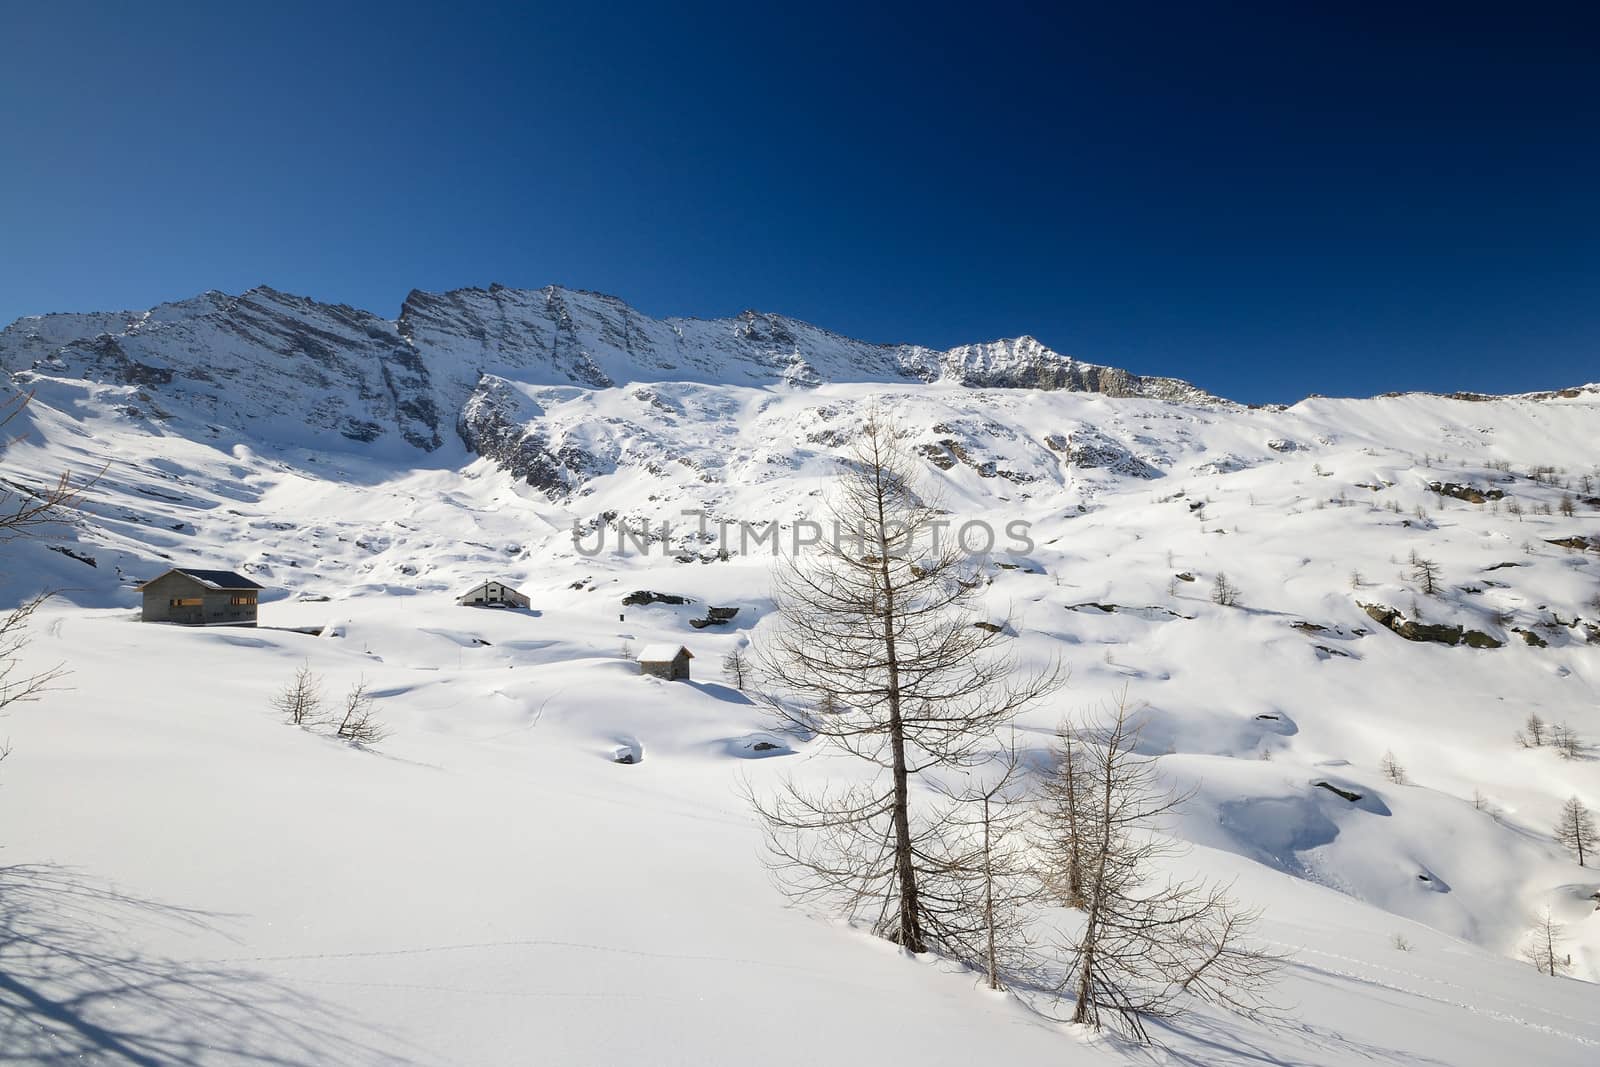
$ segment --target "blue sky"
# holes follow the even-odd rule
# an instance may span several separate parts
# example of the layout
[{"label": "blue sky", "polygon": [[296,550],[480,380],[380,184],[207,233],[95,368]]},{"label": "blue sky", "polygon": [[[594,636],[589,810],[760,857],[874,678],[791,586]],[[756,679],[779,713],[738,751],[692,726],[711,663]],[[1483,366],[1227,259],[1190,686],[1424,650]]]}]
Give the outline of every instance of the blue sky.
[{"label": "blue sky", "polygon": [[943,346],[1027,332],[1084,359],[1185,378],[1250,402],[1413,388],[1517,391],[1600,379],[1600,17],[1584,6],[1503,8],[1312,5],[1083,5],[907,5],[903,8],[578,5],[111,5],[7,4],[0,81],[0,319],[48,311],[142,307],[212,288],[236,292],[260,283],[394,315],[409,288],[560,284],[615,293],[651,314],[727,315],[751,307],[792,314],[857,337]]}]

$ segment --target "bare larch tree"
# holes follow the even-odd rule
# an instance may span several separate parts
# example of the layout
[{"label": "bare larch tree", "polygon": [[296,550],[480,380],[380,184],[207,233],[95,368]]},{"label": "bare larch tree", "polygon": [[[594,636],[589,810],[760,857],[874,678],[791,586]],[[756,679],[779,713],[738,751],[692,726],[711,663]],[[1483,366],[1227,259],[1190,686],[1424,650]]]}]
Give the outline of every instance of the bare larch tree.
[{"label": "bare larch tree", "polygon": [[1581,737],[1565,722],[1552,725],[1549,730],[1550,744],[1555,747],[1561,758],[1571,760],[1579,759],[1583,755],[1584,745]]},{"label": "bare larch tree", "polygon": [[1439,566],[1437,562],[1419,556],[1413,551],[1412,558],[1412,577],[1420,586],[1422,592],[1426,595],[1435,595],[1437,591],[1439,582]]},{"label": "bare larch tree", "polygon": [[1073,771],[1088,816],[1078,832],[1088,835],[1083,845],[1083,928],[1077,939],[1068,981],[1075,1001],[1072,1021],[1097,1028],[1109,1022],[1136,1040],[1149,1041],[1145,1020],[1176,1016],[1197,1000],[1247,1015],[1260,1015],[1278,957],[1249,943],[1257,912],[1240,909],[1224,885],[1161,874],[1161,868],[1183,850],[1162,833],[1164,821],[1190,796],[1161,787],[1154,758],[1138,754],[1139,727],[1131,720],[1125,693],[1099,721],[1072,729],[1081,759]]},{"label": "bare larch tree", "polygon": [[1593,814],[1575,794],[1562,807],[1555,829],[1556,838],[1564,847],[1574,852],[1580,867],[1586,866],[1586,858],[1593,856],[1600,845],[1600,838],[1597,834],[1596,824]]},{"label": "bare larch tree", "polygon": [[320,721],[320,711],[322,706],[321,679],[312,673],[307,662],[297,669],[295,676],[283,689],[272,698],[272,706],[283,718],[286,723],[307,727],[317,725]]},{"label": "bare larch tree", "polygon": [[1522,951],[1523,958],[1534,966],[1540,974],[1556,977],[1569,973],[1571,968],[1570,957],[1560,950],[1565,940],[1565,926],[1555,921],[1548,906],[1543,911],[1525,940]]},{"label": "bare larch tree", "polygon": [[1091,796],[1083,746],[1078,743],[1075,729],[1065,720],[1058,727],[1056,741],[1051,751],[1054,772],[1042,780],[1040,811],[1036,848],[1046,887],[1060,905],[1081,910],[1087,906],[1086,882],[1087,852],[1093,837],[1090,827]]},{"label": "bare larch tree", "polygon": [[935,788],[953,805],[940,823],[942,848],[922,851],[942,857],[944,863],[927,874],[920,889],[923,899],[942,898],[943,938],[950,953],[982,971],[989,989],[1005,989],[1007,976],[1030,969],[1035,946],[1029,932],[1029,910],[1041,900],[1044,891],[1031,850],[1033,804],[1025,769],[1014,736],[971,772],[938,783]]},{"label": "bare larch tree", "polygon": [[1547,727],[1545,721],[1535,712],[1530,712],[1527,718],[1524,731],[1517,733],[1516,740],[1524,747],[1539,747],[1545,744]]},{"label": "bare larch tree", "polygon": [[[795,900],[826,904],[914,953],[936,948],[961,951],[969,901],[923,896],[922,881],[947,867],[948,812],[918,811],[912,784],[925,774],[969,767],[993,747],[995,730],[1060,684],[1059,670],[1021,671],[1003,650],[1006,627],[977,627],[980,584],[972,561],[954,538],[941,537],[941,512],[917,492],[912,462],[890,425],[873,414],[863,427],[830,495],[821,543],[785,558],[775,568],[776,627],[755,648],[754,660],[781,725],[822,738],[829,750],[861,760],[872,767],[864,783],[812,791],[786,781],[772,798],[751,797],[766,825],[771,867]],[[799,705],[784,694],[808,697]],[[816,713],[817,702],[833,710]]]},{"label": "bare larch tree", "polygon": [[723,657],[722,666],[724,672],[733,682],[736,689],[744,691],[749,680],[751,672],[751,666],[748,654],[742,648],[736,647]]},{"label": "bare larch tree", "polygon": [[364,678],[351,687],[346,696],[343,712],[334,735],[355,745],[374,744],[388,736],[388,730],[375,718],[374,701]]}]

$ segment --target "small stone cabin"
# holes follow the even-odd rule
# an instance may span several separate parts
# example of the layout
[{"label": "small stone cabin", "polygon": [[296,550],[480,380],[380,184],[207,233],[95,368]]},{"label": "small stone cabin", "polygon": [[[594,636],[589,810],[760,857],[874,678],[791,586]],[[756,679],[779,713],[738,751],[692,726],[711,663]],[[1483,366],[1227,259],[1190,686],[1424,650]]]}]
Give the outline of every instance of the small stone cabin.
[{"label": "small stone cabin", "polygon": [[136,587],[143,595],[141,620],[145,622],[164,622],[183,625],[257,626],[258,593],[264,587],[232,571],[175,568]]},{"label": "small stone cabin", "polygon": [[530,608],[531,600],[510,585],[497,581],[486,581],[468,591],[457,599],[458,605],[480,607],[500,607],[524,609]]},{"label": "small stone cabin", "polygon": [[690,680],[690,661],[693,657],[692,653],[682,645],[663,644],[652,644],[644,647],[639,654],[638,659],[641,675],[650,675],[669,680]]}]

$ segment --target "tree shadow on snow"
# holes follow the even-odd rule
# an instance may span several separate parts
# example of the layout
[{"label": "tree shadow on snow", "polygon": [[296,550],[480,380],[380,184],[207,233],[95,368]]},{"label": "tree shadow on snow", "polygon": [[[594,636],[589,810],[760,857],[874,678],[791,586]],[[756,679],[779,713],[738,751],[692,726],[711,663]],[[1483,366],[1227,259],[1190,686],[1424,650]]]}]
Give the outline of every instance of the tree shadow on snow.
[{"label": "tree shadow on snow", "polygon": [[[395,1040],[385,1041],[382,1050],[366,1042],[382,1035],[342,1017],[274,977],[226,965],[170,959],[139,951],[137,929],[159,928],[169,932],[215,932],[217,915],[132,896],[69,868],[48,863],[0,866],[0,1063],[61,1063],[87,1061],[148,1067],[226,1062],[265,1065],[413,1062],[396,1055]],[[367,1030],[362,1041],[347,1035]]]},{"label": "tree shadow on snow", "polygon": [[750,706],[755,703],[744,693],[735,688],[718,683],[702,682],[690,680],[687,684],[705,694],[725,702]]},{"label": "tree shadow on snow", "polygon": [[1315,1025],[1283,1019],[1273,1022],[1260,1034],[1249,1034],[1239,1019],[1192,1012],[1175,1019],[1146,1020],[1153,1036],[1167,1061],[1197,1067],[1245,1067],[1249,1065],[1271,1065],[1275,1067],[1316,1067],[1326,1060],[1301,1057],[1301,1053],[1273,1047],[1265,1038],[1275,1029],[1298,1046],[1375,1064],[1388,1064],[1397,1067],[1450,1067],[1443,1060],[1418,1056],[1413,1050],[1402,1050],[1371,1043]]}]

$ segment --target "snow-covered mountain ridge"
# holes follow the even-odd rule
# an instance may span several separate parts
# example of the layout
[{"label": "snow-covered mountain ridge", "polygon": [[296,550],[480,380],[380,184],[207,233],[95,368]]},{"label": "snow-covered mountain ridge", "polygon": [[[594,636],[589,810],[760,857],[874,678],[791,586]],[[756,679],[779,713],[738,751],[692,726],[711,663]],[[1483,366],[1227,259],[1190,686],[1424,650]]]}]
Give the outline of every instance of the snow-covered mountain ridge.
[{"label": "snow-covered mountain ridge", "polygon": [[[522,294],[471,295],[394,322],[262,292],[68,327],[50,317],[7,332],[6,350],[35,396],[0,453],[0,487],[28,491],[67,470],[98,475],[72,520],[4,548],[0,605],[47,586],[63,592],[37,619],[28,664],[70,664],[69,688],[6,719],[9,862],[66,864],[138,895],[235,917],[224,930],[106,932],[117,953],[156,945],[178,976],[237,966],[265,991],[218,1008],[211,1048],[246,1042],[287,1062],[507,1062],[533,1047],[554,1061],[737,1062],[877,1059],[1149,1062],[1111,1043],[1079,1043],[942,963],[922,967],[838,927],[786,909],[766,879],[740,783],[849,774],[800,737],[774,735],[761,707],[719,676],[723,653],[765,639],[771,552],[739,540],[740,524],[783,532],[819,510],[839,461],[871,411],[890,415],[952,521],[1028,522],[1031,551],[1004,542],[980,558],[986,624],[1002,626],[1022,662],[1068,665],[1070,689],[1018,723],[1018,743],[1042,763],[1056,722],[1127,688],[1167,782],[1195,793],[1170,830],[1195,848],[1180,870],[1236,880],[1240,899],[1265,908],[1265,936],[1298,954],[1281,979],[1295,1022],[1275,1029],[1206,1012],[1162,1035],[1188,1063],[1588,1064],[1600,1042],[1591,985],[1542,978],[1515,956],[1545,907],[1566,926],[1575,977],[1600,979],[1600,877],[1559,848],[1550,826],[1570,795],[1600,807],[1600,389],[1500,398],[1405,395],[1266,408],[903,375],[896,359],[847,380],[806,379],[767,342],[692,347],[607,310],[620,341],[585,325],[523,349]],[[258,631],[192,630],[137,623],[135,583],[173,565],[235,567],[267,587]],[[338,690],[364,677],[394,735],[371,753],[278,723],[270,696],[303,663]],[[281,981],[325,1005],[320,1030],[236,1027],[238,1004],[267,1004]],[[113,985],[115,1002],[85,1011],[99,1028],[194,1025],[183,1011]],[[684,641],[697,656],[691,685],[640,678],[625,649]],[[533,599],[526,614],[456,608],[453,596],[487,577],[510,581]],[[647,551],[579,552],[572,532],[674,525]],[[1531,712],[1583,739],[1576,757],[1513,740]],[[46,1026],[21,1039],[38,1059],[75,1047]],[[806,341],[807,365],[853,371],[843,349]],[[881,1027],[879,1004],[901,1004],[924,1021],[906,1034]],[[831,1025],[781,1027],[785,1003]],[[1231,607],[1208,596],[1223,573],[1241,592]],[[710,605],[738,609],[730,622],[701,628]],[[1434,565],[1437,589],[1422,588],[1412,554]]]},{"label": "snow-covered mountain ridge", "polygon": [[412,291],[395,320],[260,287],[235,297],[214,291],[140,312],[47,315],[23,318],[0,332],[0,369],[138,388],[145,400],[128,408],[158,420],[185,409],[205,421],[236,425],[255,421],[287,400],[311,428],[366,442],[394,438],[422,451],[437,450],[485,375],[531,385],[603,388],[637,382],[684,381],[712,384],[813,386],[826,382],[944,382],[968,386],[1058,389],[1216,404],[1216,398],[1183,381],[1142,376],[1065,357],[1028,336],[938,351],[915,345],[883,345],[856,341],[785,316],[748,311],[732,319],[649,318],[613,296],[556,288],[520,290],[497,286],[436,294]]}]

